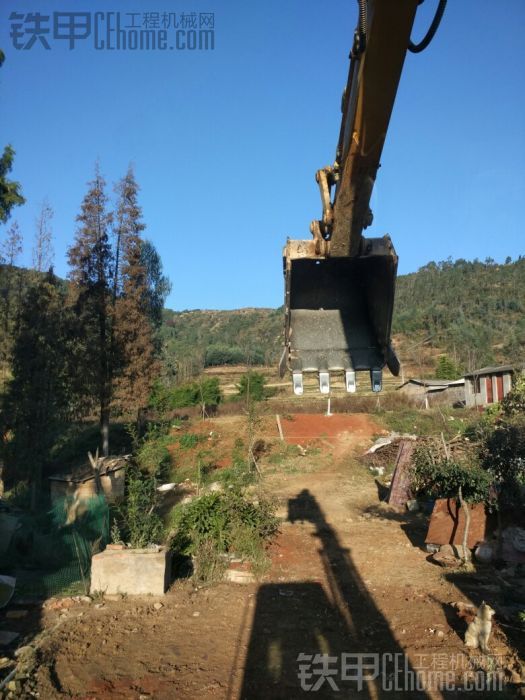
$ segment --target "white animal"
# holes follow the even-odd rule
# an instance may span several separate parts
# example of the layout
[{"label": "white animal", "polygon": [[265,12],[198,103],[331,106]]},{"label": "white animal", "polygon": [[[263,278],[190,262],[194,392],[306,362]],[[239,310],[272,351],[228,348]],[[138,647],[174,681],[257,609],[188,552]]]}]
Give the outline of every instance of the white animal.
[{"label": "white animal", "polygon": [[495,613],[493,609],[483,601],[477,611],[476,617],[469,624],[465,634],[465,646],[476,649],[480,648],[483,653],[489,653],[489,640],[492,629],[492,619]]}]

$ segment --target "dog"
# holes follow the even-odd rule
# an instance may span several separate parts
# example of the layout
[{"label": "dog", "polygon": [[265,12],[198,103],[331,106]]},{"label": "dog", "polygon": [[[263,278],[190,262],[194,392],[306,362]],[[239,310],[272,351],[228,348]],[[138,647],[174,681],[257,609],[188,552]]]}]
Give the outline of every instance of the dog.
[{"label": "dog", "polygon": [[495,613],[494,609],[483,601],[478,609],[475,617],[468,625],[465,635],[465,646],[475,649],[480,648],[484,654],[489,654],[489,640],[492,629],[492,619]]}]

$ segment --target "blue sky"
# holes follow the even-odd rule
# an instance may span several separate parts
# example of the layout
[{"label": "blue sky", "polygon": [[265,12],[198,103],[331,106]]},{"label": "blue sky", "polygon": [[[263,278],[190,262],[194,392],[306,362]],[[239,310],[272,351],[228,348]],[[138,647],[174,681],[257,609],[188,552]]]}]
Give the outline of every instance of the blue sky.
[{"label": "blue sky", "polygon": [[[235,0],[120,0],[118,4],[96,0],[89,3],[4,1],[0,13],[0,43],[7,57],[0,74],[0,144],[12,143],[17,153],[13,176],[22,183],[27,204],[13,213],[25,236],[24,263],[29,264],[35,217],[45,196],[53,206],[57,274],[66,275],[66,249],[73,239],[76,215],[97,158],[109,184],[123,175],[130,161],[135,165],[148,236],[158,249],[174,288],[167,304],[174,309],[281,305],[282,297],[281,250],[287,236],[307,239],[309,222],[320,215],[320,202],[314,176],[316,169],[333,161],[340,120],[340,98],[348,67],[347,59],[357,14],[357,3],[347,0],[324,4],[308,0],[242,2]],[[407,57],[373,198],[374,224],[366,235],[391,234],[400,259],[400,273],[413,271],[431,260],[459,257],[502,260],[525,253],[523,230],[525,131],[525,40],[525,2],[513,0],[450,0],[437,37],[424,53]],[[66,43],[50,39],[51,49],[14,50],[9,37],[9,13],[14,9],[20,12],[89,11],[215,13],[215,51],[96,51],[90,38],[69,52]],[[425,32],[437,0],[426,0],[419,10],[414,32],[417,39]]]}]

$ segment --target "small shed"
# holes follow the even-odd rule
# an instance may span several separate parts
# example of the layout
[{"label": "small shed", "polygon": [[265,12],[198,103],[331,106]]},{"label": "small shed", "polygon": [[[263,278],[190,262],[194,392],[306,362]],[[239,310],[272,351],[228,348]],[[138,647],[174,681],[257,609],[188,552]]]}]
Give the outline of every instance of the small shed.
[{"label": "small shed", "polygon": [[512,387],[512,377],[515,371],[513,366],[507,365],[501,365],[502,366],[486,367],[472,372],[465,375],[465,397],[466,405],[470,407],[483,406],[499,402],[509,393]]},{"label": "small shed", "polygon": [[396,389],[402,393],[427,407],[430,405],[444,405],[453,406],[465,402],[465,393],[464,388],[465,382],[464,378],[454,380],[434,379],[424,379],[410,378]]},{"label": "small shed", "polygon": [[94,497],[101,493],[105,495],[108,502],[115,502],[124,497],[125,477],[125,472],[130,456],[101,458],[98,459],[98,467],[96,471],[91,467],[87,466],[68,474],[53,475],[49,477],[51,497],[53,504],[69,496],[82,500],[86,500]]}]

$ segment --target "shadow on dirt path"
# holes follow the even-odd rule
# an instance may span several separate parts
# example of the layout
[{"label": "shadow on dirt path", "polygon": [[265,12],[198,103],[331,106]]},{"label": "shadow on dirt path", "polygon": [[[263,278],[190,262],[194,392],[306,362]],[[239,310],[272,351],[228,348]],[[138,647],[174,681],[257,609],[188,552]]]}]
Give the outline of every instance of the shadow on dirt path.
[{"label": "shadow on dirt path", "polygon": [[318,582],[275,583],[262,585],[258,591],[240,698],[254,700],[259,698],[281,700],[306,697],[313,692],[316,698],[347,697],[357,695],[365,698],[396,697],[396,660],[398,671],[398,682],[404,690],[403,697],[428,698],[426,692],[418,692],[409,684],[417,678],[415,672],[405,660],[402,649],[392,635],[388,623],[375,604],[352,561],[350,551],[342,547],[335,531],[328,522],[315,497],[306,489],[288,501],[288,519],[290,523],[311,522],[315,529],[313,535],[319,542],[319,553],[328,584],[329,592]]}]

